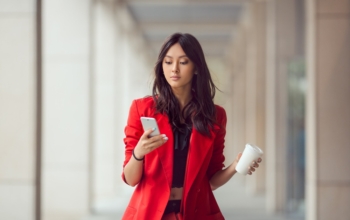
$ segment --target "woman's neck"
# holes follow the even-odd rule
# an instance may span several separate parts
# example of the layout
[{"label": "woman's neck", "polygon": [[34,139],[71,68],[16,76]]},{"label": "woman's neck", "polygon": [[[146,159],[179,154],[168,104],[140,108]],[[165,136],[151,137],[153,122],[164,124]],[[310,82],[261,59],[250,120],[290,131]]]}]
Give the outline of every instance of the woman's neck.
[{"label": "woman's neck", "polygon": [[173,89],[173,93],[175,97],[176,97],[178,101],[180,106],[180,110],[182,111],[185,106],[191,101],[192,97],[191,88],[189,89]]}]

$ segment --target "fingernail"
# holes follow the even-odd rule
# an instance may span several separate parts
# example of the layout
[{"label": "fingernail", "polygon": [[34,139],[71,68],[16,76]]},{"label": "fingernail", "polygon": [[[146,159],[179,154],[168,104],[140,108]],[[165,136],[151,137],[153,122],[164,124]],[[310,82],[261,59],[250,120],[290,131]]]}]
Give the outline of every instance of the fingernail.
[{"label": "fingernail", "polygon": [[152,132],[153,131],[157,128],[152,128]]},{"label": "fingernail", "polygon": [[163,139],[167,141],[168,139],[168,137],[163,137]]},{"label": "fingernail", "polygon": [[166,135],[164,134],[162,134],[162,137],[166,137]]}]

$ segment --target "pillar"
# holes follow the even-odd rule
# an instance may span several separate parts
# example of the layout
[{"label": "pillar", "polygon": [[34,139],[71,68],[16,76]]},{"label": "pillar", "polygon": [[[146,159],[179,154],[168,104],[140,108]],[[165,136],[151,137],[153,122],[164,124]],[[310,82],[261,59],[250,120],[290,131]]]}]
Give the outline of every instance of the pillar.
[{"label": "pillar", "polygon": [[93,4],[93,16],[92,47],[93,54],[92,81],[92,121],[92,147],[91,164],[92,168],[91,183],[91,207],[94,213],[101,213],[105,212],[109,213],[115,209],[116,204],[114,204],[119,191],[117,188],[119,182],[117,162],[117,147],[121,145],[121,140],[118,127],[118,118],[122,109],[120,107],[122,96],[115,91],[123,82],[117,79],[124,75],[117,71],[119,61],[116,52],[122,47],[118,41],[118,36],[116,10],[116,5],[114,1],[104,0],[96,0]]},{"label": "pillar", "polygon": [[36,6],[37,2],[33,0],[19,1],[5,0],[0,2],[0,116],[0,219],[29,220],[35,220],[38,216],[36,210],[38,203],[38,184],[36,160],[37,160],[37,134],[36,129],[38,124],[37,111],[37,96],[38,92],[37,87],[37,53],[36,42],[37,36],[36,15],[37,11]]},{"label": "pillar", "polygon": [[42,215],[45,220],[65,219],[69,220],[78,219],[84,216],[89,212],[90,194],[90,184],[91,126],[91,39],[91,1],[81,0],[77,1],[61,0],[43,1],[43,132],[42,187]]},{"label": "pillar", "polygon": [[295,40],[296,27],[295,23],[297,14],[296,9],[296,1],[284,0],[272,0],[267,2],[267,39],[266,43],[267,47],[266,101],[265,105],[266,113],[266,148],[265,152],[266,170],[266,188],[267,208],[270,212],[285,211],[287,203],[287,138],[287,115],[288,107],[287,78],[289,62],[295,57],[296,51],[296,38]]},{"label": "pillar", "polygon": [[307,74],[308,82],[307,105],[307,118],[306,145],[307,150],[306,199],[306,220],[345,219],[350,216],[350,162],[349,158],[350,152],[349,144],[350,140],[350,119],[349,115],[350,109],[349,97],[350,93],[350,43],[349,39],[350,33],[350,1],[340,0],[307,0],[306,5],[307,29]]},{"label": "pillar", "polygon": [[[246,142],[259,146],[265,152],[265,115],[266,109],[265,109],[266,59],[266,2],[255,2],[250,4],[246,23],[247,33],[247,39],[248,41],[247,46],[246,69],[247,67],[246,78]],[[265,188],[265,154],[263,157],[264,162],[260,164],[259,170],[250,177],[246,179],[247,187],[247,191],[250,193],[254,193],[263,192]]]}]

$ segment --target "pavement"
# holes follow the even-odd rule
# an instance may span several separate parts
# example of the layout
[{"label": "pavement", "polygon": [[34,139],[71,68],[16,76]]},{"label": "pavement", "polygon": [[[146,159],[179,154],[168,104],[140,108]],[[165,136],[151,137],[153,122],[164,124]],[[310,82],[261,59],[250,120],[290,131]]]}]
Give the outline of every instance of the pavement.
[{"label": "pavement", "polygon": [[[216,198],[220,208],[226,220],[303,220],[305,219],[303,215],[292,215],[273,213],[268,213],[266,210],[266,200],[264,194],[256,195],[251,195],[247,193],[244,187],[244,176],[234,176],[230,181],[223,186],[213,192]],[[117,220],[121,219],[123,212],[128,201],[130,197],[130,191],[125,194],[124,198],[119,198],[119,200],[114,202],[115,206],[113,207],[120,207],[112,211],[101,212],[87,217],[81,220]]]}]

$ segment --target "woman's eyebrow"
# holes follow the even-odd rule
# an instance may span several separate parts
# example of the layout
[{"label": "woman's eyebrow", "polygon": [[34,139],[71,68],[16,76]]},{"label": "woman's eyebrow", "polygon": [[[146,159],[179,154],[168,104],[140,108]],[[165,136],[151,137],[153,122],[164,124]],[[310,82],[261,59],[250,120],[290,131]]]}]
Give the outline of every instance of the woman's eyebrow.
[{"label": "woman's eyebrow", "polygon": [[[180,56],[178,57],[180,58],[187,57],[187,55],[182,55]],[[164,56],[166,57],[173,58],[172,56],[168,55]]]}]

